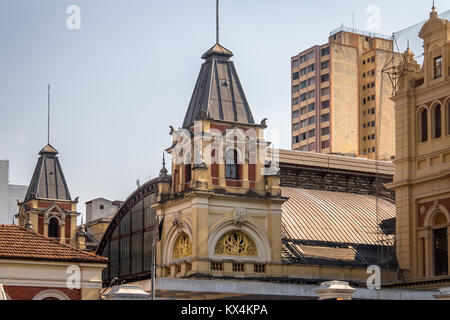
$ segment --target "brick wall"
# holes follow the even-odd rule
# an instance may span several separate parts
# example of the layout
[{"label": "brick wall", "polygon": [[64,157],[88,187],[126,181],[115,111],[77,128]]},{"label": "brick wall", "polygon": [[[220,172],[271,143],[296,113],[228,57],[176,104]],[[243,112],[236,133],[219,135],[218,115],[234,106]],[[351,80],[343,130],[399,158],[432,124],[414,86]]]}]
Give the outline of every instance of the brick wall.
[{"label": "brick wall", "polygon": [[70,298],[70,300],[81,300],[81,290],[79,289],[58,288],[46,287],[39,287],[17,286],[4,286],[4,289],[7,295],[13,300],[32,300],[35,296],[41,292],[49,290],[56,290],[64,294]]}]

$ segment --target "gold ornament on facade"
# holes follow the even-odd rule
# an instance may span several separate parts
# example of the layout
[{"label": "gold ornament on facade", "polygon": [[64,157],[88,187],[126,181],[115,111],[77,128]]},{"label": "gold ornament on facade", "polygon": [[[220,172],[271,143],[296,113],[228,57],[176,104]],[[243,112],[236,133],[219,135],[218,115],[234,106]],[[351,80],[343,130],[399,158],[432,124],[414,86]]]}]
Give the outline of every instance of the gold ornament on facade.
[{"label": "gold ornament on facade", "polygon": [[177,238],[174,245],[173,252],[173,259],[175,260],[191,256],[192,252],[192,244],[189,235],[184,232],[182,232]]},{"label": "gold ornament on facade", "polygon": [[240,256],[257,257],[257,249],[255,244],[253,240],[245,234],[241,232],[237,231],[231,231],[222,236],[216,245],[215,250],[215,255],[232,256]]}]

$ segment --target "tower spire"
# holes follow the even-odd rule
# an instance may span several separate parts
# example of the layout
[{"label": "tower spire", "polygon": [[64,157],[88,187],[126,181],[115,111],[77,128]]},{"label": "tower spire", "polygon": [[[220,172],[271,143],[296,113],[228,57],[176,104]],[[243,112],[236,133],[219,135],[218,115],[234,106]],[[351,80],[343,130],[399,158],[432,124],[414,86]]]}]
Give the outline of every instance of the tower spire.
[{"label": "tower spire", "polygon": [[216,0],[216,42],[218,45],[219,41],[219,0]]},{"label": "tower spire", "polygon": [[433,11],[434,12],[436,8],[435,5],[435,0],[433,0],[432,12]]}]

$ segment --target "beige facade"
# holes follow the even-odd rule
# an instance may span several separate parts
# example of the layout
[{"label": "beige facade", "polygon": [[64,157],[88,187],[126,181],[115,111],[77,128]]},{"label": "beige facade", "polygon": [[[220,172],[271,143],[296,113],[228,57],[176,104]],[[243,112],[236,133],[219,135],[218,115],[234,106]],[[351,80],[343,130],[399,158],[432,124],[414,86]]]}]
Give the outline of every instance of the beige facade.
[{"label": "beige facade", "polygon": [[396,190],[397,220],[396,240],[398,261],[406,280],[421,281],[440,280],[448,286],[450,259],[448,252],[450,245],[450,113],[450,22],[439,18],[434,6],[430,18],[422,28],[419,35],[424,41],[424,64],[420,67],[414,59],[414,54],[408,49],[403,55],[401,64],[397,67],[399,74],[404,73],[398,80],[398,91],[392,99],[395,103],[396,139],[396,170],[394,182],[388,186]]},{"label": "beige facade", "polygon": [[338,153],[373,159],[390,160],[395,152],[393,110],[393,103],[389,100],[392,90],[392,86],[387,75],[381,71],[399,59],[393,52],[393,41],[387,37],[365,35],[363,32],[354,32],[342,28],[332,33],[327,44],[309,49],[292,58],[292,150],[325,153]]}]

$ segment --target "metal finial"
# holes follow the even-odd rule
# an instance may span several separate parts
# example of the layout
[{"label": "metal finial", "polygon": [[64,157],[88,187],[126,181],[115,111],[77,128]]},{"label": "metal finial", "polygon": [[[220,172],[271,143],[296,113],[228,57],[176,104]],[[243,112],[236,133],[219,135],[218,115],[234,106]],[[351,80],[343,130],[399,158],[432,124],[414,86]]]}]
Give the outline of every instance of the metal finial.
[{"label": "metal finial", "polygon": [[219,41],[219,0],[216,0],[216,42],[218,45]]},{"label": "metal finial", "polygon": [[435,5],[435,1],[433,0],[432,12],[433,11],[434,12],[436,8]]},{"label": "metal finial", "polygon": [[410,47],[410,41],[408,37],[407,42],[407,48],[409,51]]},{"label": "metal finial", "polygon": [[48,85],[48,139],[47,144],[50,144],[50,114],[50,92],[51,88],[49,83]]},{"label": "metal finial", "polygon": [[163,167],[165,167],[165,154],[163,151]]}]

